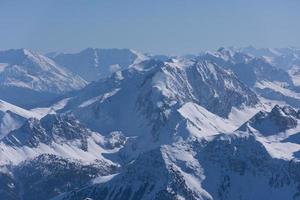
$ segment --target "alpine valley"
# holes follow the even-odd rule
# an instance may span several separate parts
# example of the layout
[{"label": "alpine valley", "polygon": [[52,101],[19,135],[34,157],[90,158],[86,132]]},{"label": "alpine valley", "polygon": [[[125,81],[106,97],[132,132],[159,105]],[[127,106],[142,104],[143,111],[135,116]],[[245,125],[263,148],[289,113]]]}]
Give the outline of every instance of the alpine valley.
[{"label": "alpine valley", "polygon": [[66,53],[54,52],[43,55],[27,49],[13,49],[0,51],[0,199],[7,200],[196,200],[285,200],[300,199],[300,48],[259,49],[250,46],[245,48],[221,48],[214,52],[203,52],[193,55],[174,56],[147,54],[128,49],[101,49],[89,48],[77,53]]}]

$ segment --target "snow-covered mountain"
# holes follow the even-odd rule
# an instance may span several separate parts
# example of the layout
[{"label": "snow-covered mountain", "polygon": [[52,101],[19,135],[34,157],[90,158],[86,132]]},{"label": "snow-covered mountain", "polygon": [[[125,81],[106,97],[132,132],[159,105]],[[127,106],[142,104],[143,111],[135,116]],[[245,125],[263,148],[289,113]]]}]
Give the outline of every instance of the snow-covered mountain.
[{"label": "snow-covered mountain", "polygon": [[7,199],[13,199],[8,193],[18,194],[18,198],[25,199],[48,199],[64,192],[81,187],[93,178],[103,175],[106,175],[117,172],[119,165],[103,157],[103,154],[112,154],[118,151],[126,141],[125,137],[116,132],[104,137],[100,133],[93,132],[83,126],[75,119],[71,116],[50,114],[39,120],[35,118],[30,118],[18,129],[11,132],[1,139],[0,144],[0,176],[5,178],[1,183],[9,187],[2,187],[0,191],[0,195],[8,195]]},{"label": "snow-covered mountain", "polygon": [[[81,199],[85,198],[96,199],[214,199],[289,199],[299,199],[299,186],[300,179],[298,171],[300,166],[298,158],[299,144],[296,140],[292,142],[278,137],[269,138],[264,136],[264,131],[245,129],[244,125],[233,133],[223,133],[204,138],[200,136],[196,137],[179,138],[156,148],[139,154],[135,160],[128,165],[117,175],[99,178],[88,186],[60,196],[55,199]],[[265,112],[268,117],[276,116],[279,118],[284,117],[281,121],[288,120],[288,116],[296,119],[291,108],[277,106],[269,112]],[[279,136],[289,131],[295,132],[297,127],[289,127],[282,123],[280,131],[275,134]],[[268,126],[269,122],[255,116],[244,124],[252,124],[254,118],[256,123]],[[191,132],[188,126],[183,126],[174,131],[178,137],[183,130]],[[283,112],[278,117],[277,111]]]},{"label": "snow-covered mountain", "polygon": [[[198,56],[169,57],[165,56],[150,56],[137,62],[133,61],[119,70],[111,72],[111,76],[102,78],[77,91],[63,95],[53,105],[45,107],[41,104],[36,108],[30,110],[21,108],[0,100],[0,121],[3,132],[0,138],[0,197],[10,200],[33,200],[42,199],[63,200],[102,199],[111,200],[160,199],[231,200],[274,199],[300,199],[300,136],[300,112],[298,106],[298,88],[288,71],[275,65],[263,57],[258,57],[237,50],[221,48],[216,53],[206,52]],[[277,96],[269,95],[268,90],[276,92]]]},{"label": "snow-covered mountain", "polygon": [[298,107],[300,104],[299,94],[298,93],[299,89],[298,82],[300,77],[297,77],[297,68],[294,67],[290,70],[285,70],[278,67],[268,60],[262,57],[254,57],[248,54],[246,54],[240,51],[235,51],[231,49],[221,48],[216,52],[209,52],[201,54],[198,58],[200,60],[207,60],[211,62],[216,63],[220,66],[226,69],[233,71],[238,78],[245,84],[253,90],[258,94],[264,98],[275,101],[279,101],[284,102],[290,105]]},{"label": "snow-covered mountain", "polygon": [[104,77],[107,77],[116,71],[128,68],[131,65],[146,59],[146,56],[133,50],[129,49],[107,49],[87,48],[78,53],[60,53],[52,54],[54,53],[45,54],[71,71],[77,74],[89,82],[97,80]]},{"label": "snow-covered mountain", "polygon": [[23,124],[27,119],[35,117],[36,118],[40,118],[41,115],[37,113],[27,110],[11,104],[2,100],[0,100],[0,138],[2,138],[11,131],[18,128],[23,125]]},{"label": "snow-covered mountain", "polygon": [[289,48],[256,48],[252,46],[248,46],[250,47],[240,48],[230,48],[235,51],[239,51],[253,56],[255,57],[259,57],[263,58],[267,60],[273,65],[279,68],[285,69],[289,69],[296,66],[300,67],[300,49],[291,47]]},{"label": "snow-covered mountain", "polygon": [[275,67],[283,69],[287,71],[291,77],[293,81],[296,86],[299,86],[300,62],[300,49],[298,48],[291,48],[293,47],[287,48],[255,48],[251,46],[243,48],[231,48],[231,50],[236,51],[242,52],[255,57],[262,58],[269,63]]},{"label": "snow-covered mountain", "polygon": [[[180,106],[170,105],[169,109],[172,114],[164,119],[164,123],[154,131],[165,135],[157,140],[151,140],[155,135],[147,134],[147,129],[143,129],[143,133],[125,143],[125,147],[119,150],[119,157],[113,157],[114,160],[118,160],[123,166],[118,173],[100,177],[91,182],[85,187],[60,195],[54,199],[82,199],[86,198],[95,199],[232,199],[251,199],[255,198],[262,199],[297,199],[299,195],[298,185],[300,181],[299,172],[299,160],[300,141],[297,136],[299,132],[299,111],[287,106],[281,107],[277,105],[270,110],[264,109],[249,119],[243,118],[241,114],[232,110],[231,114],[237,116],[225,119],[210,112],[195,102],[188,102]],[[96,100],[103,103],[105,101],[114,102],[114,96],[110,95],[105,99]],[[234,119],[239,119],[239,122],[246,121],[239,129],[235,126]],[[98,104],[99,108],[107,107]]]},{"label": "snow-covered mountain", "polygon": [[202,106],[211,112],[222,117],[228,117],[233,108],[239,108],[255,106],[258,102],[258,98],[253,92],[237,79],[233,73],[225,70],[211,63],[188,60],[178,60],[174,59],[166,62],[156,61],[152,60],[141,63],[127,70],[113,74],[110,78],[99,81],[90,85],[78,93],[74,95],[64,108],[63,112],[71,111],[82,122],[93,129],[100,132],[105,133],[112,131],[116,129],[124,132],[128,135],[136,135],[145,134],[147,129],[157,135],[157,129],[163,126],[170,117],[175,117],[174,110],[189,102],[194,102]]},{"label": "snow-covered mountain", "polygon": [[76,75],[75,75],[68,70],[59,65],[52,60],[35,52],[25,49],[10,50],[0,51],[0,98],[4,100],[22,107],[31,107],[38,106],[41,104],[52,101],[61,94],[71,91],[81,89],[87,84],[83,79]]}]

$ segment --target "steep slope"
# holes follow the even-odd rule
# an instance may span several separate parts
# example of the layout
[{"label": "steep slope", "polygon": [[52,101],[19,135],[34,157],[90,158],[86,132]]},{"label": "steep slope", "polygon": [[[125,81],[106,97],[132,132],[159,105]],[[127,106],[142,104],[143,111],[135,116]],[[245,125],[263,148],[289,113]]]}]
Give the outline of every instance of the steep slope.
[{"label": "steep slope", "polygon": [[244,130],[249,129],[249,130],[254,129],[266,136],[277,134],[286,130],[296,128],[298,124],[298,120],[300,116],[300,113],[292,108],[288,106],[281,107],[277,105],[269,112],[260,112],[257,114],[241,127],[240,130]]},{"label": "steep slope", "polygon": [[31,107],[38,106],[39,104],[53,101],[57,96],[70,91],[81,89],[86,85],[85,81],[57,64],[52,60],[39,54],[26,49],[18,49],[14,50],[0,51],[0,61],[1,65],[0,70],[0,98],[16,105],[23,107]]},{"label": "steep slope", "polygon": [[293,159],[299,159],[300,144],[299,135],[300,130],[299,121],[299,111],[295,110],[288,106],[282,107],[277,105],[269,112],[265,112],[265,111],[257,113],[257,114],[237,130],[243,133],[249,133],[254,134],[259,142],[263,143],[270,155],[274,157],[288,160]]},{"label": "steep slope", "polygon": [[[136,200],[139,199],[188,199],[212,199],[211,195],[201,188],[201,182],[203,178],[202,170],[198,162],[186,151],[176,152],[181,155],[181,157],[171,152],[171,146],[165,146],[139,155],[137,159],[129,165],[119,174],[106,181],[98,183],[97,182],[80,190],[69,193],[56,198],[62,200],[71,199],[78,200],[83,198],[115,200],[128,199]],[[185,155],[189,160],[184,160]],[[181,166],[177,165],[181,162]]]},{"label": "steep slope", "polygon": [[264,57],[253,57],[242,52],[238,51],[234,51],[230,49],[220,48],[217,52],[213,53],[205,53],[198,57],[199,60],[207,60],[211,62],[216,63],[220,66],[233,71],[240,80],[249,87],[253,89],[257,94],[265,98],[270,100],[281,101],[296,107],[300,106],[300,97],[298,93],[299,90],[297,85],[294,84],[295,80],[295,76],[291,76],[291,73],[275,66]]},{"label": "steep slope", "polygon": [[18,128],[29,118],[34,117],[38,118],[40,117],[37,113],[29,111],[11,104],[2,100],[0,100],[0,139],[3,137],[11,131]]},{"label": "steep slope", "polygon": [[[87,198],[92,199],[128,199],[132,200],[137,199],[197,199],[234,200],[243,199],[247,200],[256,199],[295,199],[299,198],[300,192],[298,186],[300,182],[299,170],[300,164],[297,156],[291,157],[283,156],[284,148],[293,147],[290,143],[281,147],[269,138],[265,137],[262,131],[259,135],[243,128],[233,133],[219,134],[208,137],[194,137],[188,126],[176,124],[177,129],[169,129],[172,140],[159,145],[159,147],[141,153],[131,162],[124,166],[120,173],[108,178],[104,177],[78,190],[58,196],[55,200],[83,199]],[[271,119],[273,115],[278,117],[278,111],[280,111],[280,117],[294,116],[292,108],[286,107],[282,108],[277,106],[268,114]],[[257,119],[256,123],[261,124],[267,124],[266,120],[255,116],[247,124],[251,123],[253,119]],[[294,127],[284,126],[280,131],[284,132]],[[185,137],[187,131],[190,135]],[[298,152],[300,144],[293,144],[298,146]],[[194,131],[202,132],[199,129]],[[148,145],[152,144],[148,140]],[[285,118],[283,120],[290,120]]]},{"label": "steep slope", "polygon": [[[299,190],[298,186],[300,181],[299,172],[299,162],[293,160],[289,161],[272,158],[266,150],[265,147],[252,136],[231,135],[231,136],[220,135],[208,142],[195,141],[181,145],[190,147],[185,150],[179,149],[175,147],[166,146],[158,150],[143,154],[123,171],[122,173],[104,182],[94,184],[56,198],[65,200],[70,199],[74,200],[87,198],[94,199],[154,199],[191,199],[200,200],[204,199],[227,200],[234,200],[243,199],[247,200],[256,199],[295,199],[299,198]],[[147,166],[154,166],[150,170]]]},{"label": "steep slope", "polygon": [[82,77],[89,82],[97,80],[104,77],[107,77],[116,71],[128,68],[130,65],[143,60],[146,58],[145,56],[132,50],[128,49],[102,49],[88,48],[78,53],[68,54],[63,53],[59,54],[48,54],[51,58],[61,65],[67,67],[71,71],[77,74]]},{"label": "steep slope", "polygon": [[232,48],[233,50],[242,52],[253,56],[262,58],[269,62],[270,64],[278,68],[285,69],[283,70],[288,71],[288,72],[291,77],[293,81],[294,85],[299,86],[300,84],[300,79],[299,75],[300,69],[300,52],[299,48],[277,48],[273,49],[269,48],[259,49],[249,46],[251,47],[241,48]]},{"label": "steep slope", "polygon": [[217,63],[224,67],[231,69],[240,79],[250,87],[254,87],[256,82],[266,81],[271,82],[281,82],[287,84],[285,85],[293,86],[293,83],[289,75],[285,70],[278,68],[263,58],[250,56],[239,51],[233,51],[229,49],[221,48],[215,53],[207,53],[199,57],[205,59],[207,59]]},{"label": "steep slope", "polygon": [[300,66],[300,49],[296,48],[288,47],[290,48],[255,48],[251,46],[243,48],[232,48],[234,51],[238,51],[251,55],[255,57],[260,57],[264,58],[270,62],[273,65],[279,68],[281,68],[286,70],[290,69],[295,66]]},{"label": "steep slope", "polygon": [[62,115],[51,114],[46,116],[39,120],[35,118],[30,118],[19,128],[12,131],[3,138],[2,138],[0,143],[1,145],[1,164],[3,165],[11,163],[13,164],[17,164],[28,159],[31,159],[42,154],[52,154],[74,159],[81,160],[85,162],[92,162],[98,159],[104,159],[100,153],[105,151],[106,146],[109,141],[110,136],[108,135],[106,139],[101,135],[99,133],[93,132],[81,125],[74,117],[67,115],[66,116]]},{"label": "steep slope", "polygon": [[0,174],[3,178],[0,183],[4,186],[0,188],[0,192],[15,194],[7,197],[7,199],[26,199],[30,200],[39,199],[49,199],[64,192],[74,189],[82,187],[94,178],[100,176],[112,174],[118,171],[119,165],[105,158],[104,154],[108,155],[116,153],[126,142],[126,138],[117,132],[112,133],[105,137],[82,126],[74,117],[67,115],[47,115],[40,120],[31,118],[24,123],[20,128],[13,131],[8,134],[0,140]]},{"label": "steep slope", "polygon": [[[270,112],[264,111],[260,112],[232,134],[236,127],[229,117],[233,109],[257,105],[257,99],[250,90],[236,79],[234,75],[212,63],[189,60],[171,60],[164,62],[150,61],[134,67],[127,71],[117,73],[107,82],[96,83],[87,88],[70,102],[64,111],[71,110],[84,121],[86,117],[92,115],[96,120],[88,125],[105,132],[111,129],[121,130],[125,134],[138,135],[137,139],[120,150],[123,161],[123,166],[119,174],[107,178],[103,177],[83,188],[59,196],[55,199],[132,199],[242,199],[250,200],[256,197],[260,199],[290,199],[299,197],[298,185],[300,181],[297,171],[300,166],[296,155],[299,150],[300,144],[287,142],[290,137],[281,137],[281,135],[295,134],[298,129],[298,112],[289,107],[283,107],[275,106]],[[222,102],[229,102],[229,111],[224,108],[224,104],[214,105],[214,98]],[[133,120],[140,129],[126,126]],[[246,124],[251,124],[252,129],[244,128]],[[257,121],[258,127],[253,125],[251,121]],[[127,105],[126,108],[116,106],[120,104]],[[100,85],[110,86],[115,89],[109,89]],[[232,94],[223,96],[223,91]],[[95,97],[95,90],[101,95]],[[235,93],[241,101],[237,101]],[[118,118],[123,112],[124,117]],[[84,122],[89,122],[94,119],[89,119]],[[123,89],[126,93],[121,96]],[[257,117],[264,113],[263,117]],[[267,126],[272,132],[268,132]],[[118,125],[124,123],[123,127]]]},{"label": "steep slope", "polygon": [[[274,199],[278,200],[283,199],[299,199],[299,184],[300,180],[298,171],[300,166],[299,161],[291,159],[279,159],[273,156],[264,144],[257,140],[255,136],[251,134],[236,134],[232,135],[220,135],[210,142],[202,149],[198,151],[196,157],[202,165],[206,177],[202,184],[204,189],[212,195],[213,199],[225,199],[232,200],[243,199],[247,200],[256,199]],[[278,156],[278,151],[275,155]]]},{"label": "steep slope", "polygon": [[[197,58],[150,59],[133,65],[121,71],[114,72],[111,76],[92,83],[83,89],[69,95],[51,107],[33,109],[29,111],[41,115],[49,114],[41,119],[30,118],[19,128],[13,130],[0,139],[0,194],[9,199],[23,199],[27,200],[44,199],[64,200],[89,199],[123,200],[174,199],[209,200],[296,199],[300,198],[300,176],[299,172],[300,146],[300,111],[288,106],[268,107],[274,103],[265,99],[265,105],[250,88],[261,94],[257,83],[284,83],[289,86],[294,86],[289,75],[284,70],[276,68],[264,59],[252,57],[243,53],[220,49],[217,53],[201,55]],[[253,74],[248,80],[246,74]]]},{"label": "steep slope", "polygon": [[174,112],[184,104],[190,102],[197,103],[209,111],[223,117],[227,117],[233,108],[238,108],[255,106],[258,102],[256,95],[244,85],[231,73],[210,63],[187,60],[172,60],[164,62],[150,60],[124,71],[115,73],[111,78],[99,81],[90,85],[74,96],[60,112],[71,111],[78,119],[89,127],[102,133],[108,133],[115,130],[120,130],[126,135],[139,135],[148,132],[157,133],[156,129],[160,129]]}]

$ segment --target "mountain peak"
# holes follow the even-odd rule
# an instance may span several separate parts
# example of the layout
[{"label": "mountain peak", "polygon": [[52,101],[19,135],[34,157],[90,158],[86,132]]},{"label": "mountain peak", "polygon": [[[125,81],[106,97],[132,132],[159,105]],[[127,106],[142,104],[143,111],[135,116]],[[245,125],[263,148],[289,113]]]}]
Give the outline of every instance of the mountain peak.
[{"label": "mountain peak", "polygon": [[82,148],[85,148],[86,138],[92,133],[87,129],[80,125],[80,124],[74,117],[66,115],[62,115],[50,114],[39,120],[35,118],[31,118],[26,121],[22,127],[11,132],[5,137],[3,141],[7,144],[15,146],[20,146],[37,147],[40,143],[49,144],[53,142],[61,142],[65,141],[65,142],[74,140],[78,139],[80,141]]},{"label": "mountain peak", "polygon": [[63,66],[64,66],[74,73],[84,78],[87,82],[95,81],[99,79],[108,77],[115,72],[121,70],[128,68],[132,65],[140,62],[147,59],[146,56],[130,49],[109,49],[91,48],[87,48],[77,53],[59,54],[53,57],[52,58],[58,63]]},{"label": "mountain peak", "polygon": [[245,132],[249,127],[253,128],[259,132],[261,134],[266,136],[273,135],[277,134],[296,127],[298,124],[299,115],[298,113],[299,111],[294,110],[292,107],[288,106],[283,106],[275,105],[271,111],[269,112],[260,112],[258,113],[247,122],[238,129]]},{"label": "mountain peak", "polygon": [[[67,92],[80,89],[84,87],[86,83],[83,79],[59,65],[49,58],[28,49],[10,49],[12,50],[0,51],[0,63],[2,63],[2,67],[0,69],[0,98],[22,107],[31,107],[41,100],[50,99],[55,98],[59,95]],[[29,100],[26,103],[21,99],[26,98]]]}]

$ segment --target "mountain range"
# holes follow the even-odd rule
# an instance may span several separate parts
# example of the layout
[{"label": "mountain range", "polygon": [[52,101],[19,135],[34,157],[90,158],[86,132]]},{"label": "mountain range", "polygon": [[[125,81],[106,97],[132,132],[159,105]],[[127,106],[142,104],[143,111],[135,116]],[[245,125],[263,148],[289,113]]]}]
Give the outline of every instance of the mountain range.
[{"label": "mountain range", "polygon": [[13,50],[0,51],[0,98],[22,107],[28,108],[32,108],[38,105],[46,105],[45,103],[55,99],[64,93],[83,88],[86,84],[86,81],[65,68],[59,65],[52,60],[42,55],[26,49],[11,49]]},{"label": "mountain range", "polygon": [[51,53],[44,55],[25,49],[0,51],[0,198],[10,200],[35,200],[40,199],[63,200],[96,200],[100,199],[113,200],[153,200],[179,200],[183,199],[204,200],[300,199],[300,95],[299,91],[300,79],[300,50],[296,48],[270,49],[258,49],[253,47],[239,48],[221,48],[214,52],[202,52],[196,55],[178,56],[145,54],[129,49],[99,49],[89,48],[77,53]]}]

